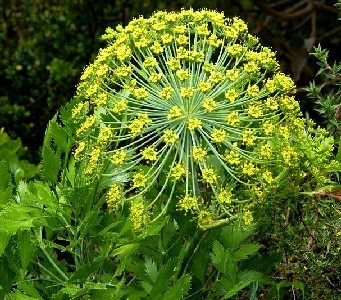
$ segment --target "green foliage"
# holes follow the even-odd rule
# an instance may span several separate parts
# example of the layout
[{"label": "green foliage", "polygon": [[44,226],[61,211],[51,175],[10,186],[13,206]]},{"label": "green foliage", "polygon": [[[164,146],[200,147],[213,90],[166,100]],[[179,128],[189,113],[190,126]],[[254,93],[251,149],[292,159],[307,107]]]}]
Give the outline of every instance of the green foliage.
[{"label": "green foliage", "polygon": [[341,107],[340,108],[341,87],[341,66],[340,62],[335,62],[331,65],[328,60],[329,52],[327,49],[322,49],[319,44],[318,47],[314,47],[314,52],[311,54],[316,57],[320,68],[316,75],[321,83],[320,82],[317,86],[314,80],[307,89],[308,93],[308,97],[315,101],[316,105],[315,108],[323,118],[323,122],[326,127],[335,138],[337,145],[340,141],[341,132],[340,129],[340,113]]}]

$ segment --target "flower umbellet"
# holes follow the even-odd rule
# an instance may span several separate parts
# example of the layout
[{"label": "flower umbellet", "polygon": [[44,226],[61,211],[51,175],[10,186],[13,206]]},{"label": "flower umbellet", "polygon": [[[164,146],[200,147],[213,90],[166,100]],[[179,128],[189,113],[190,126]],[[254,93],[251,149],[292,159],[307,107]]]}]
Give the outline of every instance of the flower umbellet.
[{"label": "flower umbellet", "polygon": [[[141,214],[148,211],[149,220],[159,219],[172,207],[183,213],[191,213],[196,219],[215,224],[239,214],[247,224],[253,220],[249,208],[263,198],[259,196],[271,187],[275,187],[280,170],[272,166],[295,164],[295,154],[290,147],[290,140],[295,134],[304,130],[304,122],[301,118],[298,102],[293,98],[295,86],[292,80],[280,72],[274,52],[258,43],[258,39],[248,33],[247,25],[238,18],[225,18],[224,14],[208,10],[183,10],[179,12],[157,12],[148,19],[141,17],[132,21],[126,27],[118,26],[115,31],[109,27],[103,37],[109,45],[100,51],[96,60],[86,68],[81,78],[76,97],[80,103],[74,109],[72,116],[81,123],[77,132],[78,147],[75,151],[75,159],[80,163],[87,161],[86,174],[90,179],[99,176],[111,176],[110,171],[116,166],[121,172],[129,174],[129,181],[117,183],[108,192],[110,207],[115,200],[111,191],[120,190],[120,203],[130,203],[132,210],[136,212],[136,198],[145,200]],[[158,190],[151,198],[150,190]]]}]

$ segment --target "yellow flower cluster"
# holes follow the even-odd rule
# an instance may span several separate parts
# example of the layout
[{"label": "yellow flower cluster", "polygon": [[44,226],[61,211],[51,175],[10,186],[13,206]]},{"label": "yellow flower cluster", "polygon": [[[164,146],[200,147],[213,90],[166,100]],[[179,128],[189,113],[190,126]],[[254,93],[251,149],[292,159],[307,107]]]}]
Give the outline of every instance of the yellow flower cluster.
[{"label": "yellow flower cluster", "polygon": [[202,177],[205,183],[206,182],[212,184],[216,184],[218,180],[218,176],[212,168],[207,168],[202,170]]},{"label": "yellow flower cluster", "polygon": [[191,132],[192,131],[196,129],[201,129],[202,127],[202,121],[199,119],[192,117],[190,119],[189,117],[188,124],[188,128]]},{"label": "yellow flower cluster", "polygon": [[178,163],[172,168],[172,174],[171,172],[172,177],[173,177],[178,180],[179,179],[184,175],[185,175],[186,171],[185,167],[182,164]]},{"label": "yellow flower cluster", "polygon": [[[71,119],[77,125],[74,155],[77,164],[83,163],[89,178],[112,169],[130,178],[127,183],[115,184],[109,189],[107,202],[110,209],[118,200],[131,201],[131,216],[135,230],[142,230],[146,217],[145,209],[158,205],[157,211],[164,215],[172,200],[181,195],[186,195],[176,204],[179,209],[192,213],[201,224],[209,224],[220,218],[227,218],[239,211],[243,211],[245,224],[252,224],[252,214],[244,203],[253,201],[269,187],[275,188],[282,168],[298,165],[299,157],[291,143],[304,129],[300,116],[298,103],[293,96],[295,86],[292,80],[280,72],[272,50],[259,44],[257,38],[249,34],[245,23],[238,18],[225,18],[224,14],[208,10],[195,11],[190,9],[174,13],[157,12],[147,19],[140,17],[123,26],[107,30],[103,38],[109,41],[109,45],[101,50],[96,60],[85,69],[77,89],[77,101],[72,108]],[[144,193],[151,190],[158,191],[154,199],[147,199]],[[177,181],[186,176],[186,180],[179,186]],[[222,186],[222,181],[229,186]]]},{"label": "yellow flower cluster", "polygon": [[200,161],[204,159],[207,155],[207,151],[204,148],[200,147],[197,148],[193,147],[192,150],[193,159],[196,161]]},{"label": "yellow flower cluster", "polygon": [[151,147],[148,147],[146,148],[142,150],[141,149],[142,157],[146,160],[151,161],[155,161],[157,158],[157,154],[158,154],[156,150],[155,149]]},{"label": "yellow flower cluster", "polygon": [[128,127],[133,137],[142,132],[152,121],[148,116],[147,114],[138,114],[136,118],[128,125]]}]

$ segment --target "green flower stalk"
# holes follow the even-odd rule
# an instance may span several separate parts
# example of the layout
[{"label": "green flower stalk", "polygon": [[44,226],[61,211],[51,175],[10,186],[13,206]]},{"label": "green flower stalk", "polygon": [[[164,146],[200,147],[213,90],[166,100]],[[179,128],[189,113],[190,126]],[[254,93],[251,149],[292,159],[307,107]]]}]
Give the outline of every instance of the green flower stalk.
[{"label": "green flower stalk", "polygon": [[72,118],[80,124],[76,134],[77,144],[74,155],[89,180],[103,176],[111,178],[113,182],[107,193],[108,208],[114,211],[126,203],[130,204],[132,222],[138,231],[152,220],[159,219],[171,210],[193,215],[202,227],[214,225],[227,220],[242,217],[247,225],[252,223],[251,207],[262,201],[266,192],[277,186],[282,170],[281,165],[288,167],[297,164],[297,155],[289,140],[304,130],[304,122],[300,117],[299,105],[293,97],[295,86],[292,80],[280,72],[274,52],[258,43],[258,39],[248,33],[247,25],[239,18],[227,19],[222,13],[206,10],[183,10],[177,13],[158,12],[148,19],[141,17],[130,22],[125,28],[118,26],[115,30],[108,28],[103,38],[108,40],[108,46],[101,50],[95,62],[84,70],[77,92],[77,103],[72,112]]}]

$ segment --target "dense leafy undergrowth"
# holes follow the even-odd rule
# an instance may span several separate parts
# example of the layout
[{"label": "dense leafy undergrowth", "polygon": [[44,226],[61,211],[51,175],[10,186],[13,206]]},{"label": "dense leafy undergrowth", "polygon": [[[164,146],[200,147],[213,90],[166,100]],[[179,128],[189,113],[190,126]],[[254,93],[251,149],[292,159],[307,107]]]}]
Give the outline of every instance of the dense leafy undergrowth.
[{"label": "dense leafy undergrowth", "polygon": [[330,115],[337,110],[340,81],[340,65],[328,65],[328,52],[316,47],[315,55],[321,62],[321,75],[332,81],[328,90],[313,83],[309,88],[309,95],[318,102],[319,109],[328,123],[325,129],[301,118],[298,105],[293,96],[295,88],[290,78],[282,74],[271,50],[260,45],[257,38],[248,34],[246,24],[238,18],[228,19],[215,12],[185,10],[179,13],[156,13],[151,18],[134,20],[126,28],[108,29],[105,37],[109,44],[83,74],[76,95],[49,123],[43,144],[41,165],[36,166],[20,159],[21,142],[10,140],[4,131],[0,133],[0,297],[4,299],[273,299],[338,299],[341,293],[339,268],[341,239],[339,127],[338,115]]}]

